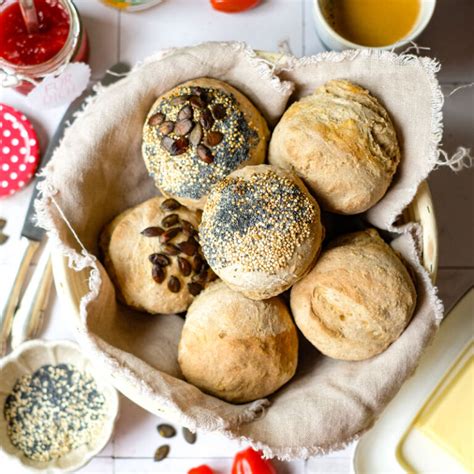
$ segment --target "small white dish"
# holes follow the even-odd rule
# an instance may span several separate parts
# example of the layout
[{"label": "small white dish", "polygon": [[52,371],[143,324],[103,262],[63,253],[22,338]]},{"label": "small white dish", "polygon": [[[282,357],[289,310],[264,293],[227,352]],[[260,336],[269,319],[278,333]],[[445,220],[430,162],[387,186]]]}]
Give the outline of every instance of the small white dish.
[{"label": "small white dish", "polygon": [[[110,439],[118,413],[119,403],[118,394],[103,373],[98,371],[84,355],[77,344],[69,341],[54,341],[32,340],[22,344],[9,355],[0,360],[0,451],[25,471],[57,474],[77,470],[103,449]],[[19,377],[33,373],[45,364],[72,364],[77,370],[88,372],[94,379],[99,391],[106,398],[106,412],[102,428],[92,442],[81,446],[55,460],[47,462],[40,462],[27,458],[22,451],[13,446],[7,432],[7,423],[5,419],[4,410],[5,401]]]},{"label": "small white dish", "polygon": [[[347,49],[354,49],[367,48],[367,46],[360,45],[352,42],[340,35],[331,27],[323,13],[321,4],[326,0],[313,0],[313,15],[317,34],[326,48],[330,50],[341,51]],[[437,0],[420,0],[420,12],[415,25],[407,36],[396,43],[381,47],[375,47],[370,49],[386,50],[399,49],[405,46],[417,38],[427,26],[433,14]]]}]

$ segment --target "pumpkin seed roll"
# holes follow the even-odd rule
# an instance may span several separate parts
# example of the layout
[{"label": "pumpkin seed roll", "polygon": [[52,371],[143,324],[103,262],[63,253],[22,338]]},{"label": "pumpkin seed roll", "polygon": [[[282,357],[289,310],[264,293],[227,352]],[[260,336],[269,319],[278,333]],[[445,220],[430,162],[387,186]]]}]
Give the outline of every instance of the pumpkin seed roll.
[{"label": "pumpkin seed roll", "polygon": [[159,196],[148,200],[133,208],[126,210],[115,218],[101,233],[100,244],[104,257],[104,264],[110,277],[116,288],[118,298],[130,307],[153,314],[164,313],[175,313],[185,311],[192,301],[215,276],[204,259],[197,238],[197,230],[200,219],[200,212],[187,209],[174,199]]},{"label": "pumpkin seed roll", "polygon": [[228,84],[214,79],[201,78],[180,85],[158,98],[151,108],[144,126],[142,151],[145,163],[149,173],[163,194],[174,198],[191,209],[202,209],[211,187],[233,171],[244,166],[263,163],[265,158],[269,131],[264,118],[251,102],[237,90]]}]

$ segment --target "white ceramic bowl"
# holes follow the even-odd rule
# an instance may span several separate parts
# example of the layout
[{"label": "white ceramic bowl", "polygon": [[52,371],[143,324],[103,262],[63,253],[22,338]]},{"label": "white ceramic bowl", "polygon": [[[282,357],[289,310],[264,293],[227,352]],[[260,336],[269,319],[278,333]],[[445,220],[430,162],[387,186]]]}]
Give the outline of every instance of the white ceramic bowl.
[{"label": "white ceramic bowl", "polygon": [[[13,464],[21,465],[22,472],[39,472],[55,474],[77,470],[104,448],[111,436],[118,413],[119,401],[117,392],[107,380],[102,373],[97,371],[83,354],[77,344],[69,341],[50,341],[34,340],[23,343],[9,355],[0,360],[0,453],[13,460]],[[85,371],[92,375],[99,390],[105,397],[107,410],[102,430],[90,444],[83,445],[56,460],[48,462],[39,462],[29,459],[19,450],[12,445],[7,433],[7,423],[4,417],[3,412],[5,401],[19,377],[32,373],[45,364],[55,364],[65,363],[73,365],[80,371]],[[0,472],[8,473],[0,468]]]},{"label": "white ceramic bowl", "polygon": [[[356,44],[346,39],[340,35],[330,26],[325,17],[322,10],[321,5],[325,0],[313,0],[313,13],[315,24],[317,34],[326,48],[330,50],[341,51],[347,49],[351,49],[366,48],[366,46]],[[396,43],[382,47],[370,48],[371,49],[389,50],[392,49],[398,50],[417,38],[427,26],[431,18],[435,8],[436,0],[420,0],[420,12],[417,21],[415,25],[407,36]]]}]

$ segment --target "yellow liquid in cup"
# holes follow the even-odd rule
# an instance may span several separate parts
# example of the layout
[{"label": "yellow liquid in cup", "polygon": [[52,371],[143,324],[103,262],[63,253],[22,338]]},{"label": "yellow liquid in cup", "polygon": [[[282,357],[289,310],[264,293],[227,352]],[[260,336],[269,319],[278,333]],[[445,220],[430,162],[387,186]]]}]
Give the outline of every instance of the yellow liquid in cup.
[{"label": "yellow liquid in cup", "polygon": [[323,13],[330,26],[342,37],[359,45],[373,47],[381,47],[393,44],[407,36],[416,24],[420,10],[420,0],[324,0],[322,4]]}]

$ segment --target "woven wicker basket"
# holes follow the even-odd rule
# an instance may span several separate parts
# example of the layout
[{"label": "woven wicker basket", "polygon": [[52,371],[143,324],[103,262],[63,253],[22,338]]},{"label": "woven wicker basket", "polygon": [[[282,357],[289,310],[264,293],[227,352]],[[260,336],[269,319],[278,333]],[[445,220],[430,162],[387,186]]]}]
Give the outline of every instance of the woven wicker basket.
[{"label": "woven wicker basket", "polygon": [[[416,222],[422,227],[422,263],[434,283],[436,277],[438,262],[438,240],[436,220],[430,191],[427,182],[422,182],[415,197],[409,206],[404,211],[398,223]],[[53,251],[52,256],[54,278],[58,292],[64,300],[70,313],[76,316],[75,321],[79,322],[79,310],[81,298],[88,293],[88,287],[89,269],[78,272],[68,267],[68,259],[58,251]],[[172,421],[177,421],[177,414],[153,403],[149,398],[142,395],[139,390],[129,385],[119,378],[114,378],[114,385],[119,391],[136,403],[154,414],[165,417]],[[282,58],[273,53],[258,52],[259,56],[269,61],[275,61]],[[101,271],[105,272],[104,268],[100,267]]]}]

